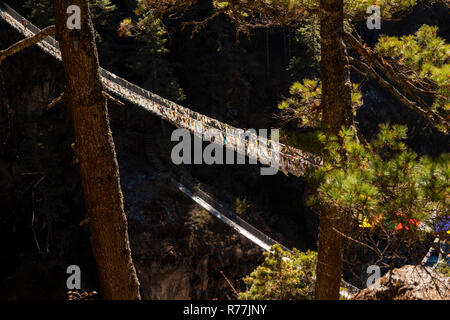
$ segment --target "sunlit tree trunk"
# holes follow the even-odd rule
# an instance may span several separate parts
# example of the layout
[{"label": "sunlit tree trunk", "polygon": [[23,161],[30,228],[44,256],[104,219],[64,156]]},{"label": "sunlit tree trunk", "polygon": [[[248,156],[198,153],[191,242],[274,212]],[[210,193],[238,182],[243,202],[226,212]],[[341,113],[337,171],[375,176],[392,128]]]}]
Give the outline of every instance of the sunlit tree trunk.
[{"label": "sunlit tree trunk", "polygon": [[[59,42],[62,54],[65,79],[64,101],[70,109],[73,122],[75,142],[74,148],[76,159],[80,168],[85,202],[91,233],[91,243],[97,267],[102,292],[104,299],[140,299],[139,284],[131,255],[128,234],[127,220],[124,212],[123,201],[116,155],[108,118],[107,101],[102,93],[104,89],[100,77],[98,59],[93,26],[90,15],[88,0],[73,0],[69,1],[53,0],[55,18],[56,22],[56,35]],[[81,29],[68,29],[66,23],[69,16],[66,12],[69,5],[77,5],[81,10]]]},{"label": "sunlit tree trunk", "polygon": [[[337,134],[342,125],[350,125],[352,120],[351,103],[351,84],[349,80],[349,74],[347,57],[343,40],[343,0],[320,0],[321,10],[320,14],[321,32],[321,64],[322,86],[323,123],[327,128],[329,134]],[[343,239],[333,228],[341,231],[344,224],[344,218],[338,214],[336,208],[331,206],[320,209],[319,221],[318,259],[317,270],[316,299],[339,299],[339,293],[342,274],[343,246]]]}]

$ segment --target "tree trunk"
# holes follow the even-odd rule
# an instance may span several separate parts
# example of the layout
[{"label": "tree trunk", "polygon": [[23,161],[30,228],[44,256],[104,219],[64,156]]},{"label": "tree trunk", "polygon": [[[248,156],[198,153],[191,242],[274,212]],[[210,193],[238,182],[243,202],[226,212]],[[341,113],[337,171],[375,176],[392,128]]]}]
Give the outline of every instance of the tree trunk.
[{"label": "tree trunk", "polygon": [[323,109],[323,123],[328,128],[330,133],[337,134],[343,125],[350,125],[352,122],[351,97],[351,86],[349,74],[348,59],[343,38],[343,0],[321,0],[320,22],[321,50],[322,101]]},{"label": "tree trunk", "polygon": [[[71,0],[70,2],[61,0],[53,0],[55,18],[56,22],[56,35],[61,49],[65,74],[65,85],[64,100],[70,109],[73,121],[75,142],[74,148],[76,160],[80,168],[86,208],[91,232],[91,243],[97,267],[102,294],[105,299],[140,299],[139,284],[132,260],[128,236],[127,220],[124,212],[123,201],[116,155],[108,118],[107,101],[102,93],[104,89],[100,77],[98,59],[93,26],[90,15],[88,0]],[[69,30],[66,25],[69,16],[66,12],[68,5],[77,5],[81,10],[81,29]]]},{"label": "tree trunk", "polygon": [[[351,84],[349,79],[348,60],[343,39],[343,0],[320,0],[321,10],[320,14],[321,26],[321,58],[322,90],[323,122],[329,134],[337,134],[343,125],[348,125],[352,123],[351,97]],[[343,238],[333,230],[333,227],[341,231],[344,224],[344,218],[340,216],[335,207],[323,207],[320,211],[317,275],[316,292],[316,299],[339,299],[340,284],[342,275],[343,245]]]},{"label": "tree trunk", "polygon": [[340,286],[342,275],[343,247],[343,239],[338,233],[333,230],[333,227],[339,230],[342,230],[343,218],[339,217],[334,207],[323,207],[320,211],[318,250],[317,277],[315,292],[316,299],[321,300],[338,300],[340,296]]}]

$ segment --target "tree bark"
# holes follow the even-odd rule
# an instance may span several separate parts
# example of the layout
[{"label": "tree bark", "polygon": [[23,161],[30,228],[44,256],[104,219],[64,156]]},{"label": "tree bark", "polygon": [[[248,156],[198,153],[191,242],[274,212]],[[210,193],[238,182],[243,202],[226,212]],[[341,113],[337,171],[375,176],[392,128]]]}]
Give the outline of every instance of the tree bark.
[{"label": "tree bark", "polygon": [[338,300],[340,296],[340,287],[342,275],[343,249],[343,237],[332,229],[334,227],[339,230],[342,230],[343,218],[337,214],[336,208],[332,207],[322,207],[320,211],[318,250],[317,272],[317,279],[315,291],[315,296],[317,300]]},{"label": "tree bark", "polygon": [[[351,84],[349,78],[348,60],[343,37],[343,0],[321,0],[320,20],[321,24],[321,65],[322,87],[323,123],[327,130],[328,134],[337,134],[342,127],[352,124],[351,95]],[[340,286],[342,274],[343,248],[343,238],[333,230],[333,226],[340,231],[344,223],[343,217],[339,215],[335,207],[329,206],[320,209],[319,224],[318,255],[316,291],[316,299],[324,300],[339,299]]]},{"label": "tree bark", "polygon": [[[103,92],[104,88],[100,78],[98,59],[93,26],[90,15],[88,0],[53,0],[54,11],[56,23],[56,36],[61,49],[65,74],[65,84],[64,99],[71,112],[74,130],[75,144],[74,148],[76,160],[80,168],[85,202],[91,233],[91,243],[97,267],[102,294],[105,299],[140,299],[139,284],[132,260],[129,242],[127,222],[124,211],[122,194],[117,160],[108,117],[107,102]],[[66,27],[66,22],[69,16],[66,12],[68,5],[77,5],[81,10],[81,30],[71,30]]]},{"label": "tree bark", "polygon": [[349,74],[349,64],[343,37],[344,32],[343,23],[343,0],[321,0],[320,22],[321,50],[322,101],[323,109],[323,122],[330,133],[337,134],[343,125],[350,125],[352,122],[351,97],[351,84]]}]

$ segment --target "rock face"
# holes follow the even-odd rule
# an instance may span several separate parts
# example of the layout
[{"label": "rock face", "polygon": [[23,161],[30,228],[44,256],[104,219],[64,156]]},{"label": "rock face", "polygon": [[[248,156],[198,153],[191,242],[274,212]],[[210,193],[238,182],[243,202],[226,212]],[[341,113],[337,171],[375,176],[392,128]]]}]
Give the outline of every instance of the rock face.
[{"label": "rock face", "polygon": [[429,267],[407,265],[390,271],[382,277],[373,285],[363,290],[352,297],[352,299],[361,300],[446,300],[450,299],[450,278],[447,277]]},{"label": "rock face", "polygon": [[221,274],[221,270],[238,290],[243,288],[239,279],[253,270],[262,261],[262,251],[250,242],[213,217],[190,199],[182,194],[161,174],[157,174],[150,170],[146,172],[145,163],[128,158],[118,160],[121,165],[121,180],[129,226],[129,232],[133,259],[141,286],[142,299],[160,300],[173,299],[224,299],[228,297],[235,297],[230,286]]}]

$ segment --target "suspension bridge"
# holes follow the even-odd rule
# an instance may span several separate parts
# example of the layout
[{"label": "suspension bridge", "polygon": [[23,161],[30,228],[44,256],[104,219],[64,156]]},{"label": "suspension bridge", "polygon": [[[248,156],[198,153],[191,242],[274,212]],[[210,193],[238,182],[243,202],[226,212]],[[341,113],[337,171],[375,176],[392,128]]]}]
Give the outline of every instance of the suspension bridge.
[{"label": "suspension bridge", "polygon": [[[220,133],[221,139],[214,140],[214,143],[221,144],[238,152],[245,151],[245,156],[255,159],[260,159],[265,154],[259,150],[259,144],[271,145],[271,141],[264,141],[264,138],[251,134],[250,138],[244,140],[245,148],[239,145],[237,141],[243,141],[232,135],[244,129],[238,129],[174,103],[135,85],[120,77],[100,67],[101,76],[104,86],[112,93],[155,114],[161,118],[168,121],[178,128],[188,129],[193,134],[202,137],[202,133],[211,127]],[[250,225],[229,211],[225,215],[212,206],[213,199],[193,184],[189,184],[192,190],[186,188],[187,182],[180,183],[172,178],[173,183],[182,191],[207,210],[214,216],[233,228],[263,249],[268,250],[273,244],[280,244]],[[280,170],[300,177],[306,169],[318,167],[320,159],[308,153],[280,144],[279,160]],[[30,37],[40,32],[38,28],[2,1],[0,1],[0,17],[26,37]],[[49,36],[37,44],[40,48],[57,59],[61,61],[61,54],[58,43],[55,38]]]},{"label": "suspension bridge", "polygon": [[[204,139],[204,133],[211,129],[219,133],[219,138],[210,141],[226,147],[247,157],[275,167],[287,175],[291,174],[298,177],[303,175],[307,169],[314,169],[322,165],[322,160],[318,157],[311,154],[257,135],[251,132],[246,132],[247,138],[243,139],[238,135],[246,130],[231,126],[182,106],[131,83],[124,79],[100,67],[101,79],[106,89],[115,95],[133,104],[140,106],[177,127],[189,130],[191,133]],[[271,246],[278,244],[285,250],[290,250],[245,221],[216,201],[208,194],[192,183],[185,181],[181,183],[172,177],[171,181],[177,188],[217,218],[232,228],[264,250],[269,251]],[[39,33],[39,29],[9,6],[0,0],[0,17],[25,37],[31,37]],[[58,43],[54,37],[49,36],[36,44],[44,51],[61,61],[61,54]],[[357,289],[349,284],[343,282],[343,287],[354,293]],[[348,293],[343,291],[341,294],[348,297]],[[269,148],[275,144],[277,148]]]}]

